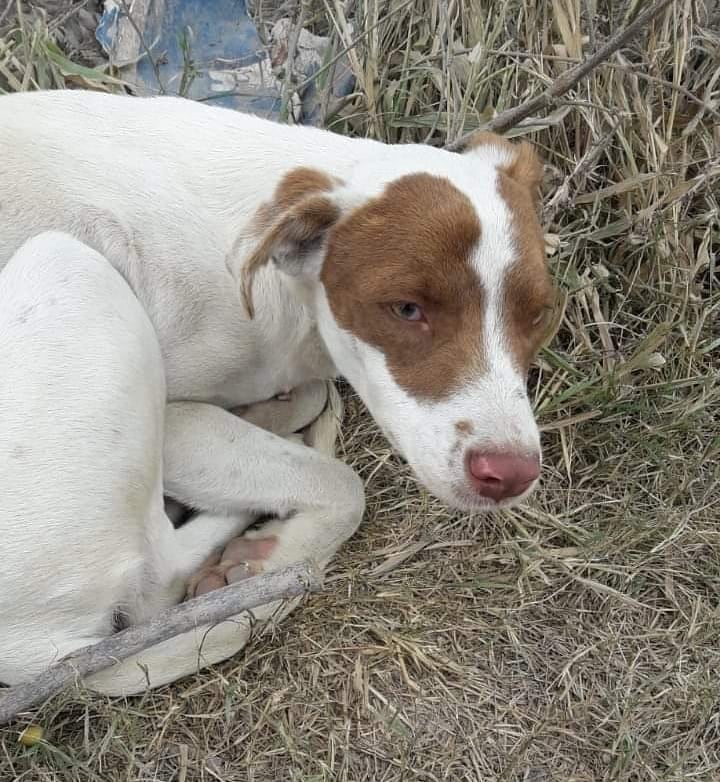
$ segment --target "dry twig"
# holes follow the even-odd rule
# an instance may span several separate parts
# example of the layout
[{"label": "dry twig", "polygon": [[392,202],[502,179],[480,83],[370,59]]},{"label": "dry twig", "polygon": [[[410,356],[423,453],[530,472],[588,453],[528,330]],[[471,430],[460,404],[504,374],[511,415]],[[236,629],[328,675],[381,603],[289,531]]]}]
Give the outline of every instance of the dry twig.
[{"label": "dry twig", "polygon": [[215,624],[243,612],[274,601],[298,596],[307,591],[315,591],[320,588],[322,580],[318,571],[307,564],[301,563],[281,571],[250,578],[177,605],[159,614],[146,623],[130,627],[96,644],[77,651],[50,668],[35,680],[12,687],[0,695],[0,725],[9,722],[20,713],[41,703],[77,679],[93,674],[154,645],[205,624]]},{"label": "dry twig", "polygon": [[[666,9],[673,0],[658,0],[651,7],[637,16],[635,20],[624,29],[612,37],[595,53],[557,78],[545,92],[517,106],[500,113],[488,123],[486,130],[501,134],[511,129],[536,112],[551,105],[560,97],[571,89],[596,68],[635,37]],[[475,133],[471,132],[462,136],[446,146],[449,151],[461,151]]]}]

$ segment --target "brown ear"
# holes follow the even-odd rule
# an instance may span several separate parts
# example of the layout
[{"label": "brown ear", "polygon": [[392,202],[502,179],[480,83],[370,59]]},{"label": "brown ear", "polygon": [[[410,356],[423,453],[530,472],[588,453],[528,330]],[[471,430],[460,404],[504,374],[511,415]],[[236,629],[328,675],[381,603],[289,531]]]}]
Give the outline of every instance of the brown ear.
[{"label": "brown ear", "polygon": [[511,144],[514,154],[514,158],[510,165],[503,169],[510,178],[529,187],[535,192],[539,189],[543,182],[544,167],[533,146],[525,141],[515,144]]},{"label": "brown ear", "polygon": [[[249,315],[253,318],[252,285],[255,273],[272,259],[281,270],[295,277],[314,270],[314,266],[321,262],[321,249],[328,230],[340,216],[340,208],[332,199],[330,193],[342,185],[341,181],[319,170],[307,167],[299,167],[289,171],[279,182],[270,201],[259,207],[247,231],[239,236],[228,257],[228,269],[240,278],[241,290]],[[244,249],[250,241],[255,246],[249,257],[245,257]]]},{"label": "brown ear", "polygon": [[543,181],[544,167],[533,145],[526,141],[514,143],[497,134],[486,132],[476,132],[462,149],[462,154],[480,154],[485,150],[498,150],[502,152],[508,161],[499,165],[500,170],[513,180],[527,188],[531,191],[536,202],[539,198],[539,189]]},{"label": "brown ear", "polygon": [[254,316],[252,296],[252,285],[255,272],[272,260],[282,272],[293,276],[318,276],[322,262],[322,252],[328,232],[341,216],[341,208],[328,195],[311,195],[301,200],[281,213],[264,234],[260,242],[243,265],[241,273],[242,292],[250,317]]}]

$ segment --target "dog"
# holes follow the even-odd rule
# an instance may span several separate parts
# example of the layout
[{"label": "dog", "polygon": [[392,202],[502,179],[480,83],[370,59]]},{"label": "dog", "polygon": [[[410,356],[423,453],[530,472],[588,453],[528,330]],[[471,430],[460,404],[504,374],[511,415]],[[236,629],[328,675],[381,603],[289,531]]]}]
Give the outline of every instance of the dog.
[{"label": "dog", "polygon": [[[11,684],[32,678],[55,661],[181,599],[252,573],[275,570],[309,557],[323,568],[358,527],[364,512],[363,483],[334,453],[337,420],[326,382],[341,375],[351,384],[389,440],[429,491],[454,508],[472,512],[508,507],[526,499],[540,478],[541,441],[526,390],[526,376],[543,338],[553,298],[538,211],[542,167],[531,145],[478,133],[461,154],[423,145],[389,145],[306,127],[292,127],[175,97],[136,98],[75,90],[0,96],[0,355],[4,377],[0,394],[0,464],[10,500],[0,510],[4,563],[0,596],[0,680]],[[84,680],[89,689],[125,696],[165,684],[237,653],[251,635],[249,619],[238,617],[161,643]],[[200,513],[176,529],[165,511],[163,495]],[[287,393],[301,399],[275,434],[256,423],[281,419]],[[254,611],[259,622],[293,606],[272,604]],[[289,436],[309,424],[303,443]]]}]

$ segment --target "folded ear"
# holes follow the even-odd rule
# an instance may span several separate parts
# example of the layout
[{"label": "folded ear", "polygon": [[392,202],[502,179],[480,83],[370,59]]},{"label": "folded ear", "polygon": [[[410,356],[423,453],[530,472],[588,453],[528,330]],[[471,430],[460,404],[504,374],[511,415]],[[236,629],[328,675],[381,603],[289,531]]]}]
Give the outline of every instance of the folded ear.
[{"label": "folded ear", "polygon": [[325,242],[329,231],[341,216],[341,209],[330,197],[317,195],[307,197],[286,211],[273,223],[251,255],[244,264],[241,272],[243,293],[251,316],[253,312],[252,299],[252,281],[257,270],[272,260],[278,269],[291,276],[298,277],[317,278],[320,274],[323,258]]},{"label": "folded ear", "polygon": [[271,261],[284,273],[297,278],[318,279],[321,271],[328,234],[349,207],[351,200],[341,182],[313,169],[301,168],[289,172],[277,187],[271,202],[261,206],[253,222],[252,232],[255,238],[260,237],[249,256],[241,261],[240,275],[242,292],[249,314],[253,317],[252,285],[256,272]]},{"label": "folded ear", "polygon": [[534,201],[538,203],[540,195],[539,191],[543,181],[544,167],[533,145],[525,141],[514,143],[497,134],[486,132],[477,132],[469,140],[462,149],[461,154],[471,156],[495,157],[498,168],[514,181],[530,190]]}]

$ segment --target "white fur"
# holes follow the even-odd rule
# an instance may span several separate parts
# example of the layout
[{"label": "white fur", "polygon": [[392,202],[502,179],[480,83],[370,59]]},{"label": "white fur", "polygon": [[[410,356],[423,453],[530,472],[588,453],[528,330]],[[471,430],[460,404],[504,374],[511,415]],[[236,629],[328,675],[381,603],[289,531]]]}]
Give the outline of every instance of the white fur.
[{"label": "white fur", "polygon": [[[466,485],[462,456],[451,456],[457,418],[475,423],[477,447],[539,449],[539,440],[521,378],[510,364],[498,313],[503,273],[514,260],[506,208],[496,189],[498,151],[468,158],[423,146],[392,147],[309,128],[283,126],[245,115],[173,98],[137,99],[74,91],[0,97],[0,357],[3,372],[0,428],[3,480],[11,499],[0,508],[0,533],[6,542],[0,588],[0,681],[14,682],[35,674],[51,661],[110,632],[113,611],[121,607],[133,622],[179,598],[185,578],[212,550],[243,529],[254,511],[289,517],[271,525],[281,540],[267,567],[274,568],[311,556],[324,565],[356,528],[365,507],[361,483],[351,470],[332,457],[335,428],[327,413],[317,425],[314,450],[266,432],[226,412],[312,381],[345,374],[427,486],[455,506],[474,509],[484,506]],[[399,175],[422,171],[447,177],[475,203],[483,227],[475,268],[487,292],[487,373],[439,404],[414,400],[393,381],[380,352],[337,327],[316,274],[295,280],[270,265],[259,271],[254,288],[257,317],[250,319],[238,295],[238,275],[251,240],[246,226],[286,173],[299,166],[312,166],[347,183],[336,197],[344,211],[370,197]],[[168,682],[236,652],[248,639],[248,622],[239,619],[161,645],[88,681],[91,687],[110,693],[129,693]],[[208,513],[175,532],[162,509],[163,491]],[[38,455],[21,467],[12,460],[15,444]],[[276,606],[256,612],[265,619]]]}]

